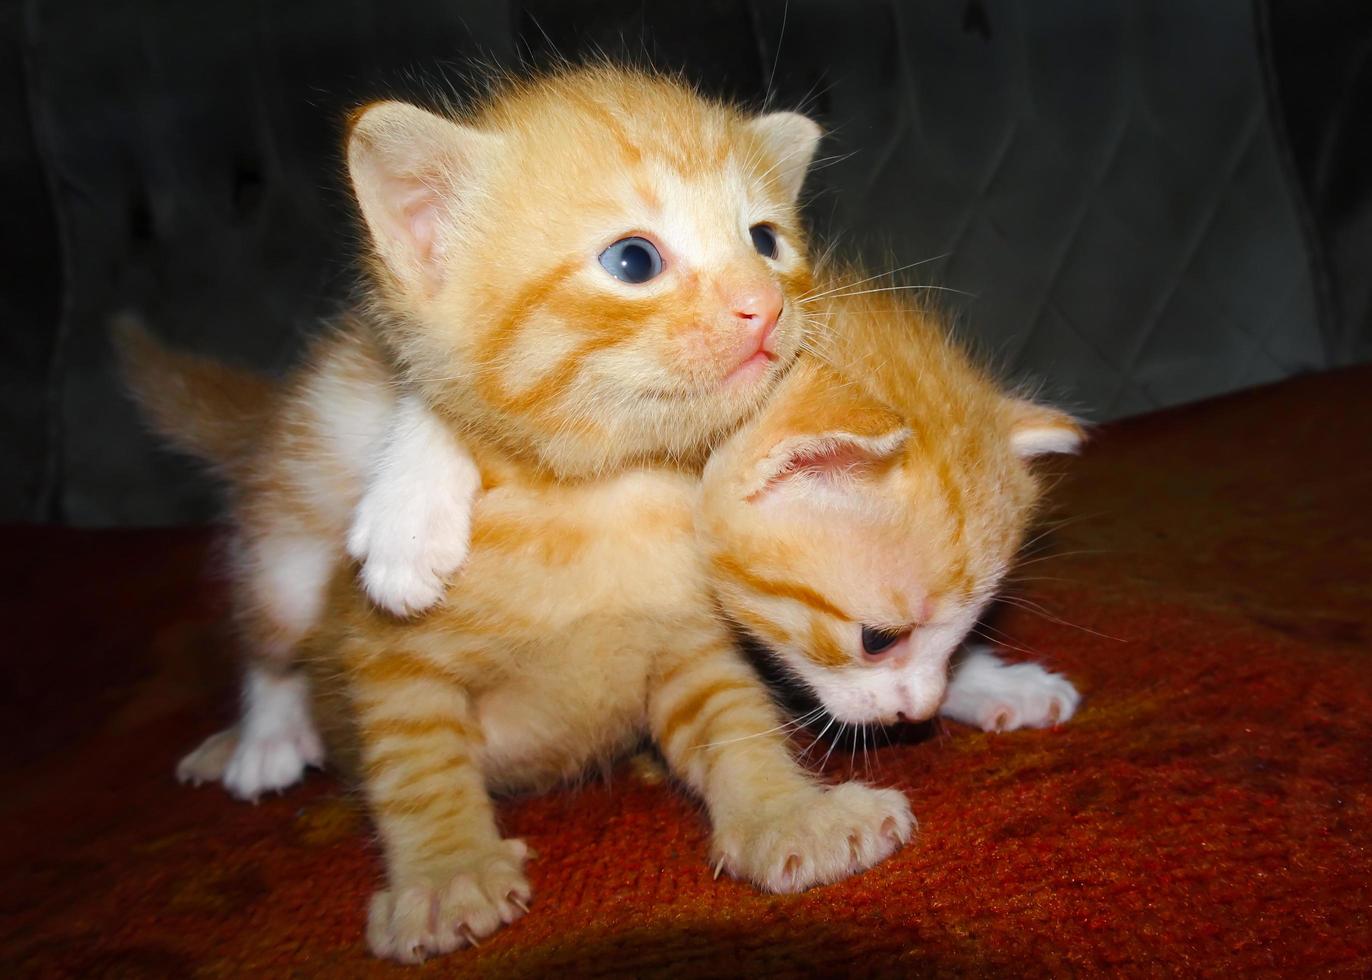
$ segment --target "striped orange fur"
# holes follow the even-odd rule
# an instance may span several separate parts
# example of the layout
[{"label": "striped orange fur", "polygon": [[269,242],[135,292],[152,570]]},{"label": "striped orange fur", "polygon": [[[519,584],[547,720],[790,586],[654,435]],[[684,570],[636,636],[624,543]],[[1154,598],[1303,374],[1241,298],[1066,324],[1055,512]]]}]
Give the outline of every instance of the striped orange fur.
[{"label": "striped orange fur", "polygon": [[[673,772],[706,803],[716,866],[776,892],[802,889],[868,868],[908,840],[914,823],[903,795],[854,783],[825,788],[794,761],[769,692],[734,648],[730,621],[757,634],[836,716],[855,721],[926,717],[939,705],[949,656],[1008,566],[1039,493],[1023,457],[1080,437],[1070,418],[1003,393],[917,308],[864,299],[845,272],[816,290],[793,206],[816,131],[788,114],[750,118],[670,82],[596,68],[516,86],[460,119],[383,102],[357,114],[349,141],[352,178],[374,247],[375,303],[328,338],[278,397],[235,489],[246,621],[259,621],[260,646],[280,659],[299,652],[314,682],[319,720],[336,758],[354,763],[382,841],[387,875],[369,910],[368,941],[377,954],[410,962],[475,941],[522,913],[530,899],[522,843],[501,838],[489,793],[567,781],[651,735]],[[438,607],[421,619],[402,622],[367,603],[342,555],[343,532],[367,481],[367,463],[401,397],[414,393],[461,438],[482,472],[467,564]],[[786,297],[773,357],[743,384],[729,381],[739,356],[729,297],[763,283]],[[654,234],[676,271],[645,290],[608,285],[594,260],[601,248],[625,234]],[[907,630],[898,656],[871,663],[859,641],[863,625]],[[753,221],[767,222],[784,243],[777,261],[763,261],[747,240]],[[281,613],[280,592],[312,574],[322,586]],[[802,327],[810,318],[830,324],[801,356]],[[704,450],[720,441],[701,481]]]},{"label": "striped orange fur", "polygon": [[[460,421],[467,436],[537,460],[562,477],[599,474],[629,461],[695,457],[753,410],[798,349],[802,325],[799,297],[812,283],[795,198],[819,134],[815,125],[794,114],[748,115],[662,77],[598,65],[499,86],[496,95],[460,114],[433,115],[390,102],[368,106],[353,121],[348,150],[353,185],[374,247],[374,318],[402,376],[441,414]],[[766,376],[744,385],[721,383],[743,355],[731,298],[761,283],[774,284],[786,298],[773,339],[776,361]],[[594,258],[615,240],[636,235],[651,239],[664,256],[663,273],[648,283],[627,287],[608,276]],[[755,223],[768,223],[782,244],[775,260],[758,255],[747,230]],[[647,393],[671,393],[672,405]]]},{"label": "striped orange fur", "polygon": [[[418,405],[432,428],[419,459],[459,444],[478,460],[487,490],[507,481],[590,480],[640,464],[680,465],[698,473],[708,449],[755,411],[798,353],[805,319],[798,299],[812,281],[796,200],[821,133],[814,123],[794,113],[753,114],[703,97],[681,82],[604,64],[496,83],[488,96],[460,110],[434,112],[398,102],[373,102],[351,115],[346,144],[349,177],[368,244],[367,299],[320,337],[283,389],[133,342],[130,373],[162,429],[192,451],[212,455],[233,479],[235,608],[252,658],[247,689],[270,684],[322,610],[327,582],[352,554],[374,599],[403,614],[434,600],[466,550],[465,525],[453,533],[447,563],[435,559],[416,601],[399,585],[386,591],[362,518],[400,417]],[[618,281],[598,261],[607,246],[629,235],[650,238],[663,255],[662,275],[639,285]],[[244,741],[225,772],[220,752],[183,761],[183,779],[220,778],[245,797],[283,784],[243,774]],[[739,319],[758,290],[782,297],[761,369],[735,374],[757,345]],[[547,562],[568,564],[581,546],[575,536],[546,529],[526,540]],[[212,401],[258,420],[247,443],[224,440]],[[750,227],[761,222],[775,231],[779,252],[763,257],[750,240]],[[514,548],[521,534],[490,524],[483,533]],[[381,534],[382,543],[428,540],[427,533]],[[193,378],[197,390],[162,383],[175,374]],[[310,742],[307,719],[295,717],[300,741]],[[405,517],[406,506],[392,504],[380,517]],[[490,619],[473,610],[469,629]],[[429,474],[400,476],[422,486]],[[461,517],[460,500],[444,516]],[[299,763],[319,761],[314,748]]]},{"label": "striped orange fur", "polygon": [[[1068,415],[1006,392],[948,336],[940,320],[893,289],[881,289],[854,273],[838,271],[821,301],[828,326],[811,340],[818,356],[804,360],[787,378],[757,419],[716,452],[707,469],[700,525],[715,589],[726,615],[768,644],[784,666],[813,688],[837,718],[856,723],[927,717],[942,700],[948,662],[1010,566],[1040,499],[1040,484],[1027,460],[1043,451],[1071,451],[1082,438],[1081,428]],[[863,654],[861,627],[909,631],[878,663]]]},{"label": "striped orange fur", "polygon": [[[950,652],[966,631],[963,618],[995,588],[1039,496],[1024,446],[1063,445],[1051,429],[1080,435],[1068,417],[1001,392],[919,309],[838,296],[823,301],[831,327],[787,377],[759,416],[717,450],[701,482],[687,467],[642,467],[590,480],[550,480],[540,464],[483,447],[482,468],[496,472],[475,507],[470,565],[439,608],[416,622],[400,622],[369,605],[344,567],[336,570],[325,610],[302,644],[323,726],[336,758],[355,762],[385,848],[388,884],[373,901],[367,936],[378,954],[409,961],[469,943],[517,915],[530,901],[522,844],[500,837],[488,793],[566,781],[652,735],[672,771],[705,802],[713,825],[712,861],[771,890],[792,890],[851,874],[892,852],[912,831],[909,806],[900,794],[851,784],[825,789],[794,762],[770,694],[734,648],[726,617],[756,635],[840,718],[886,718],[872,681],[897,691],[906,717],[926,717],[938,704]],[[864,660],[857,634],[863,624],[912,627],[899,671]]]},{"label": "striped orange fur", "polygon": [[[1038,483],[1015,441],[1028,423],[1078,431],[1068,417],[1006,394],[949,341],[938,322],[912,306],[837,296],[824,303],[833,328],[817,341],[821,356],[801,361],[757,418],[717,451],[700,486],[687,470],[645,469],[587,482],[550,482],[510,464],[477,504],[470,569],[442,606],[421,623],[387,623],[341,579],[328,618],[309,644],[322,689],[339,676],[336,650],[376,645],[377,655],[397,639],[435,649],[431,637],[461,638],[454,659],[470,644],[488,644],[487,666],[464,685],[481,728],[479,768],[488,787],[519,788],[570,778],[649,732],[672,770],[705,801],[714,825],[714,861],[771,889],[786,890],[842,876],[890,852],[911,830],[908,806],[896,795],[852,784],[826,791],[794,763],[770,695],[735,649],[717,610],[759,638],[839,716],[852,720],[928,717],[942,696],[949,655],[1010,561],[1038,497]],[[435,786],[445,765],[465,772],[469,759],[445,743],[416,743],[408,760],[392,751],[382,773],[368,773],[396,793],[374,803],[409,820],[389,859],[415,868],[436,852],[418,828],[428,819],[433,835],[463,813],[426,796],[410,807],[410,788]],[[862,624],[911,627],[897,664],[868,662],[857,638]],[[384,698],[366,672],[341,673],[355,703]],[[494,621],[510,616],[504,631],[476,636],[462,627],[478,610]],[[379,905],[391,914],[381,933],[409,935],[389,899]],[[896,699],[890,707],[868,694],[872,680],[885,684]],[[361,725],[362,742],[388,731]],[[485,811],[469,810],[483,834]],[[885,454],[865,466],[862,452]]]}]

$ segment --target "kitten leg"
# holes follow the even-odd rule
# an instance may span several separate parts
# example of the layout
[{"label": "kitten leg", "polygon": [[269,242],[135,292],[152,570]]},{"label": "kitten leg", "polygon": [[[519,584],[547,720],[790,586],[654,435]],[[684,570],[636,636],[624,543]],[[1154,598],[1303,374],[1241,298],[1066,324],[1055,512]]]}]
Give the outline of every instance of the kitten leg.
[{"label": "kitten leg", "polygon": [[265,792],[282,790],[300,780],[307,766],[323,766],[324,748],[311,719],[309,690],[306,678],[298,672],[282,672],[257,663],[249,665],[244,684],[244,710],[237,729],[237,744],[224,770],[223,783],[232,796],[254,802]]},{"label": "kitten leg", "polygon": [[434,662],[413,654],[388,652],[349,659],[349,686],[359,722],[365,790],[385,853],[387,887],[372,897],[366,938],[374,955],[411,963],[476,942],[521,916],[532,894],[523,867],[528,851],[522,840],[501,838],[479,763],[481,735],[464,688]]},{"label": "kitten leg", "polygon": [[988,731],[1009,731],[1025,727],[1043,728],[1066,722],[1073,716],[1081,697],[1068,679],[1035,663],[1008,664],[984,648],[970,648],[956,667],[950,680],[946,698],[939,710],[940,715]]},{"label": "kitten leg", "polygon": [[471,516],[474,498],[481,485],[481,476],[472,457],[416,395],[408,394],[399,399],[381,451],[373,462],[368,486],[356,510],[347,541],[348,553],[362,563],[361,578],[367,595],[382,608],[402,617],[428,608],[443,596],[446,578],[463,564],[469,551]]},{"label": "kitten leg", "polygon": [[800,767],[790,752],[781,716],[763,684],[737,653],[729,637],[721,629],[703,630],[674,657],[665,659],[650,691],[649,714],[653,734],[672,770],[703,797],[713,822],[712,862],[768,891],[795,892],[844,878],[884,860],[910,839],[915,821],[903,793],[852,782],[826,788]]},{"label": "kitten leg", "polygon": [[175,772],[180,782],[192,784],[220,780],[235,798],[254,801],[266,792],[283,790],[301,779],[307,766],[322,766],[325,752],[312,720],[306,677],[290,669],[296,644],[318,619],[327,582],[338,557],[336,545],[293,530],[275,530],[234,542],[236,607],[244,642],[252,656],[245,673],[239,724],[213,735],[181,760]]}]

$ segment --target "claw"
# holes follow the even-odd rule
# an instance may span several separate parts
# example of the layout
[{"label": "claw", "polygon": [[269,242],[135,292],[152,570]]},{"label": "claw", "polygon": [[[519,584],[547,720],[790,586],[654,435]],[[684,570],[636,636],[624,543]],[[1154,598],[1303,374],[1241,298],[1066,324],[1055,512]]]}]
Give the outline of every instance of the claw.
[{"label": "claw", "polygon": [[713,875],[714,880],[717,880],[720,876],[724,867],[726,858],[722,856],[716,864]]},{"label": "claw", "polygon": [[529,908],[525,902],[520,899],[517,895],[511,894],[507,896],[507,900],[516,906],[525,914],[529,914]]},{"label": "claw", "polygon": [[459,927],[459,930],[470,945],[479,948],[480,944],[470,927],[464,924]]},{"label": "claw", "polygon": [[881,828],[881,834],[886,837],[894,839],[898,841],[900,840],[897,823],[894,817],[887,817],[883,822]]}]

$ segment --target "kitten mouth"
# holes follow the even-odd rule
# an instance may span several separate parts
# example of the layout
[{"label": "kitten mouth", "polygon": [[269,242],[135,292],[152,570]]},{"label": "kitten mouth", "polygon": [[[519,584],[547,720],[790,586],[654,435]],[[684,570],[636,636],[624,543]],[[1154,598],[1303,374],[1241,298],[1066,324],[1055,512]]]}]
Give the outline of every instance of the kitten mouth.
[{"label": "kitten mouth", "polygon": [[778,355],[771,351],[760,348],[734,368],[724,379],[724,386],[729,387],[747,383],[755,380],[765,374],[778,359]]},{"label": "kitten mouth", "polygon": [[732,369],[725,377],[723,383],[726,388],[753,381],[767,373],[771,364],[779,360],[775,347],[775,336],[780,320],[779,315],[757,336],[755,349]]}]

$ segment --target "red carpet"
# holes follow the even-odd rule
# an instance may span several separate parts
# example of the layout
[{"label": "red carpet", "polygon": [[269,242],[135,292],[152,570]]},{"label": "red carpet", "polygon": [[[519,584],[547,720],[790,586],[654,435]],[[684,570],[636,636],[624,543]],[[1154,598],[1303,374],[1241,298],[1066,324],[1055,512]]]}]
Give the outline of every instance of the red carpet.
[{"label": "red carpet", "polygon": [[1372,975],[1372,368],[1297,381],[1109,427],[1055,493],[1068,523],[1051,538],[1052,557],[1025,565],[1020,590],[1047,614],[1006,607],[994,625],[1072,676],[1086,695],[1079,717],[1059,732],[986,736],[950,724],[921,743],[884,747],[869,758],[874,778],[910,792],[922,829],[914,844],[867,875],[798,897],[773,897],[709,875],[704,826],[693,804],[622,769],[609,782],[504,804],[505,825],[535,846],[533,914],[480,947],[410,970],[369,961],[361,942],[364,908],[380,869],[364,822],[329,776],[255,807],[233,802],[219,788],[181,789],[170,777],[177,756],[229,717],[233,699],[223,636],[223,587],[205,574],[208,536],[203,531],[86,533],[34,528],[4,531],[4,619],[11,632],[1,664],[0,753],[4,766],[0,974],[86,977],[417,974],[926,975],[1201,974]]}]

